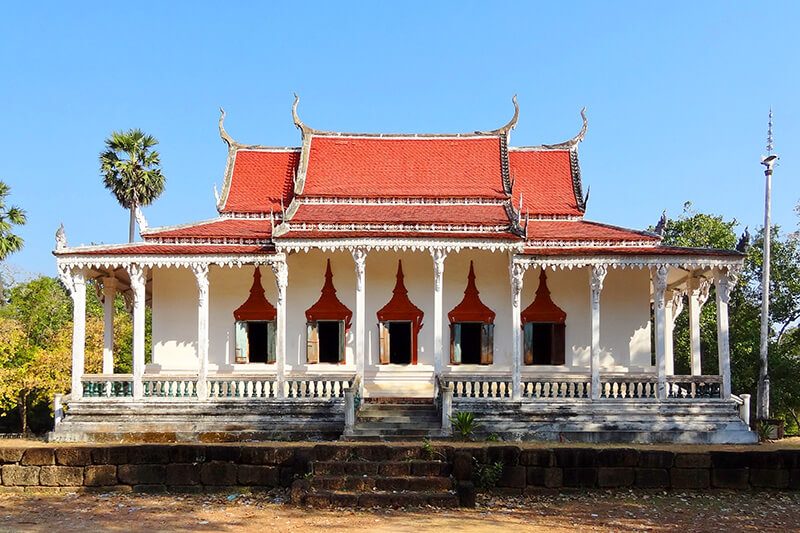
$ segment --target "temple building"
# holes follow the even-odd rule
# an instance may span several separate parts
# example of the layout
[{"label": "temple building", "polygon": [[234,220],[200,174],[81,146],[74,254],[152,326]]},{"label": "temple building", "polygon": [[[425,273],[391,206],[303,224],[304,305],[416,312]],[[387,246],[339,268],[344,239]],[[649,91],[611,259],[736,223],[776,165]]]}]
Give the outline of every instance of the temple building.
[{"label": "temple building", "polygon": [[[456,411],[475,412],[484,433],[510,440],[669,442],[756,442],[746,422],[750,399],[731,390],[727,302],[744,257],[736,251],[682,248],[663,245],[659,234],[589,221],[577,150],[587,131],[586,116],[578,135],[562,143],[513,147],[509,139],[520,115],[515,97],[513,118],[501,129],[454,134],[367,134],[315,130],[299,119],[296,98],[291,111],[300,135],[299,148],[240,144],[225,131],[222,112],[218,130],[228,149],[224,182],[214,219],[166,227],[148,227],[140,216],[141,243],[71,247],[60,231],[55,252],[58,270],[74,301],[72,389],[64,408],[58,407],[54,440],[164,438],[175,440],[219,440],[317,438],[384,439],[450,435],[449,417]],[[106,329],[102,375],[84,373],[86,285],[91,279],[105,297]],[[133,317],[133,373],[114,374],[112,306],[117,291],[128,297]],[[716,301],[718,350],[710,366],[701,353],[699,316],[713,284]],[[675,375],[673,340],[674,319],[683,311],[689,314],[691,375]],[[152,353],[145,354],[145,306],[152,309]]]}]

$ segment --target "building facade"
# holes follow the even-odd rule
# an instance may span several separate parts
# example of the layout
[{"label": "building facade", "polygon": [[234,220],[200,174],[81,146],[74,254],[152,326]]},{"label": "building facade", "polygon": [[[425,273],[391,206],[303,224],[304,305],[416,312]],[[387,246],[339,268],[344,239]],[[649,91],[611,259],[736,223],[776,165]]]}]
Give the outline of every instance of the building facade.
[{"label": "building facade", "polygon": [[[743,256],[734,251],[666,247],[658,234],[588,221],[577,152],[588,125],[566,143],[514,148],[508,143],[520,113],[515,100],[513,120],[496,130],[463,134],[355,134],[314,130],[299,119],[296,99],[292,111],[302,145],[288,148],[241,144],[229,136],[220,117],[219,132],[228,148],[226,173],[214,220],[150,229],[140,217],[141,243],[70,247],[60,232],[55,252],[59,273],[75,301],[72,390],[66,417],[59,419],[53,438],[68,439],[163,433],[189,440],[212,434],[222,439],[359,436],[380,437],[382,432],[359,431],[360,413],[370,404],[430,404],[444,423],[425,433],[449,433],[448,416],[455,410],[470,410],[503,438],[524,439],[749,442],[756,439],[737,415],[747,402],[731,392],[727,305]],[[85,374],[83,355],[86,282],[92,278],[105,296],[107,330],[102,375]],[[134,322],[132,375],[113,374],[112,301],[117,291],[129,296]],[[713,285],[716,300],[719,350],[715,369],[702,362],[698,317]],[[691,375],[675,376],[672,332],[677,314],[688,312],[691,332]],[[152,353],[145,364],[145,305],[152,308]]]}]

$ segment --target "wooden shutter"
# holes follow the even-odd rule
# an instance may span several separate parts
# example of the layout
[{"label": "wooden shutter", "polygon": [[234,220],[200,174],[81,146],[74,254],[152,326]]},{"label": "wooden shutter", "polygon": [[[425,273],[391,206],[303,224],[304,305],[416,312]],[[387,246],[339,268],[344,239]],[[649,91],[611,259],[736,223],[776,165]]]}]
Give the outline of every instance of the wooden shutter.
[{"label": "wooden shutter", "polygon": [[534,363],[533,352],[533,323],[529,322],[524,325],[523,329],[524,331],[523,342],[524,364],[528,365],[532,365]]},{"label": "wooden shutter", "polygon": [[565,365],[565,324],[554,324],[552,327],[552,338],[551,364],[556,365]]},{"label": "wooden shutter", "polygon": [[461,364],[461,324],[455,323],[450,325],[451,335],[451,364],[456,365]]},{"label": "wooden shutter", "polygon": [[485,365],[491,365],[493,362],[493,338],[494,324],[482,324],[481,329],[481,351],[480,364]]},{"label": "wooden shutter", "polygon": [[276,363],[276,321],[269,321],[267,324],[267,335],[268,339],[267,358],[267,363]]},{"label": "wooden shutter", "polygon": [[307,364],[315,364],[319,362],[319,354],[318,331],[316,322],[309,322],[307,325]]},{"label": "wooden shutter", "polygon": [[339,321],[338,323],[339,329],[338,327],[339,352],[338,363],[344,364],[346,360],[345,349],[345,328],[344,321]]},{"label": "wooden shutter", "polygon": [[390,357],[389,344],[390,340],[389,335],[389,331],[387,325],[383,322],[379,322],[379,364],[388,364],[390,361]]},{"label": "wooden shutter", "polygon": [[247,363],[248,359],[249,349],[248,345],[247,326],[246,322],[240,321],[235,321],[235,363]]}]

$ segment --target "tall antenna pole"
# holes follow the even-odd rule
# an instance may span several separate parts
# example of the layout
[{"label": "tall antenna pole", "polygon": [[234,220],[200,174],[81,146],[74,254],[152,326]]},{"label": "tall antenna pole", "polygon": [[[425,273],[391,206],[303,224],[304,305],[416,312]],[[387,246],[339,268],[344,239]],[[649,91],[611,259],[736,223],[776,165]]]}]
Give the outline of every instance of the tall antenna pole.
[{"label": "tall antenna pole", "polygon": [[762,157],[761,164],[765,166],[765,211],[762,280],[761,335],[760,340],[760,366],[758,388],[757,418],[762,421],[770,417],[770,382],[768,372],[769,309],[770,256],[771,210],[771,184],[774,166],[779,157],[773,153],[772,112],[770,107],[769,115],[767,145],[767,155]]}]

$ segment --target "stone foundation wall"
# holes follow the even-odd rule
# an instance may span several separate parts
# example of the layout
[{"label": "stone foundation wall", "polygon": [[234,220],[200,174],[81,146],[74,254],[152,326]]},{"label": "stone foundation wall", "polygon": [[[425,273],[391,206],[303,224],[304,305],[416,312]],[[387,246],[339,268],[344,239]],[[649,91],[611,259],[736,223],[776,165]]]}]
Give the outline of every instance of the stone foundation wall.
[{"label": "stone foundation wall", "polygon": [[[344,461],[354,457],[378,462],[425,459],[426,454],[421,445],[310,443],[284,446],[261,445],[188,445],[182,444],[45,446],[39,447],[0,447],[0,490],[16,491],[129,490],[148,492],[170,491],[195,492],[247,487],[262,490],[278,487],[290,487],[293,481],[307,476],[314,461]],[[711,451],[698,447],[697,451],[617,448],[526,448],[505,445],[463,446],[448,444],[435,446],[437,456],[449,463],[453,477],[462,485],[467,485],[481,466],[499,462],[504,466],[495,490],[502,493],[518,494],[546,489],[574,488],[709,489],[779,489],[800,490],[800,450],[771,450]]]}]

